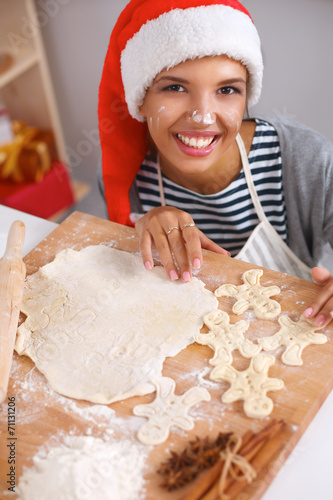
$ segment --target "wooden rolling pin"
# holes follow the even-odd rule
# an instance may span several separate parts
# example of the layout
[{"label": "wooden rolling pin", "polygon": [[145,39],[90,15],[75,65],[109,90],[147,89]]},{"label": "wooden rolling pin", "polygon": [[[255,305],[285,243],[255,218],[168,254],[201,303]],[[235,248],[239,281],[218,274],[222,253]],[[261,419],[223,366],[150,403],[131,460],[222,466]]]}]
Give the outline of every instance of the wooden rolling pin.
[{"label": "wooden rolling pin", "polygon": [[22,260],[22,251],[25,234],[25,227],[22,221],[15,221],[12,225],[9,231],[6,249],[4,255],[0,260],[0,404],[5,400],[8,387],[8,383],[12,360],[15,340],[26,272],[26,267]]}]

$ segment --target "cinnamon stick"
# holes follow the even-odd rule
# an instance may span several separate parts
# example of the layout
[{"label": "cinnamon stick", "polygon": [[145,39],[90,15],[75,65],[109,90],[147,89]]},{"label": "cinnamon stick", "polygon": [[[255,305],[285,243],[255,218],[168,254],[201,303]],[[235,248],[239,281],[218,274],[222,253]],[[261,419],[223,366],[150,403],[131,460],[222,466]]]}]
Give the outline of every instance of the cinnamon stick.
[{"label": "cinnamon stick", "polygon": [[[262,468],[266,466],[278,450],[283,442],[285,437],[280,432],[285,425],[283,421],[273,421],[261,431],[253,437],[252,442],[248,442],[244,450],[239,453],[248,460],[257,473],[261,472]],[[246,480],[235,481],[230,477],[225,490],[225,494],[228,498],[228,500],[233,500],[248,484]],[[219,481],[216,482],[205,496],[203,496],[200,500],[220,500],[219,489]]]},{"label": "cinnamon stick", "polygon": [[221,474],[223,466],[223,462],[219,461],[205,473],[198,484],[187,494],[180,499],[183,500],[200,500],[210,487],[213,484],[217,481]]},{"label": "cinnamon stick", "polygon": [[242,447],[239,453],[250,461],[253,455],[250,451],[259,444],[263,445],[265,440],[272,437],[277,432],[278,432],[283,424],[283,422],[281,421],[272,420],[269,424],[258,433],[254,435],[252,440],[246,443],[243,442]]},{"label": "cinnamon stick", "polygon": [[[202,497],[210,488],[216,481],[220,477],[224,463],[223,461],[219,461],[212,467],[209,470],[202,474],[201,479],[190,492],[181,498],[181,500],[200,500]],[[242,446],[239,452],[256,436],[253,431],[249,430],[244,435],[242,439]]]},{"label": "cinnamon stick", "polygon": [[241,453],[243,449],[247,446],[247,444],[253,440],[256,435],[253,431],[249,430],[248,429],[242,438],[242,444],[240,449],[240,453]]},{"label": "cinnamon stick", "polygon": [[[285,441],[285,437],[282,432],[277,432],[273,438],[266,442],[260,451],[253,459],[250,463],[257,473],[261,473],[281,448]],[[226,494],[229,500],[234,500],[236,497],[248,484],[246,481],[234,481],[226,490]],[[213,500],[216,500],[220,497],[218,496]]]},{"label": "cinnamon stick", "polygon": [[[253,464],[254,459],[260,456],[260,460],[262,460],[261,455],[266,453],[267,457],[268,456],[266,448],[271,442],[274,436],[278,435],[284,425],[284,422],[274,420],[258,433],[253,435],[248,441],[243,444],[238,454],[242,456],[255,468],[256,472],[260,472],[260,467],[258,470]],[[214,483],[212,482],[209,489],[207,488],[206,492],[203,496],[192,499],[195,500],[217,500],[220,498],[219,491],[219,477]],[[226,495],[229,495],[229,491],[231,487],[236,488],[238,493],[248,485],[247,480],[235,481],[233,478],[229,477],[227,481],[226,490]],[[278,450],[274,449],[274,454]],[[221,472],[223,467],[223,461],[222,463]],[[281,445],[280,441],[279,447]],[[255,464],[257,464],[256,460]]]}]

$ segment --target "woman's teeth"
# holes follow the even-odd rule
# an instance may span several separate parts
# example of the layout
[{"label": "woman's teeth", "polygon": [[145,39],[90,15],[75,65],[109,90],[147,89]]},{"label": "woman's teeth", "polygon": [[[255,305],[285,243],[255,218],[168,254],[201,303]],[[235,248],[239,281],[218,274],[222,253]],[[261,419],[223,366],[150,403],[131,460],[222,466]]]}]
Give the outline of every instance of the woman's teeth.
[{"label": "woman's teeth", "polygon": [[201,137],[199,138],[190,137],[181,135],[182,134],[177,134],[177,138],[183,143],[188,146],[198,149],[203,149],[208,147],[213,141],[215,137],[216,136],[213,136],[209,138],[205,138]]}]

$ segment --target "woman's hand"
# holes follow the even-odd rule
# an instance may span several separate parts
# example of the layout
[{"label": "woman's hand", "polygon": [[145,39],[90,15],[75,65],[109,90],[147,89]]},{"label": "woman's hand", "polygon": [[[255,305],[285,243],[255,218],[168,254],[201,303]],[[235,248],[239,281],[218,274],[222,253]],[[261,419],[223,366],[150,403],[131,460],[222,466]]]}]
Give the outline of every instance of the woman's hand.
[{"label": "woman's hand", "polygon": [[171,280],[176,280],[180,277],[176,266],[178,266],[182,280],[185,282],[191,281],[192,275],[191,268],[200,269],[203,260],[202,253],[202,248],[213,251],[220,254],[230,256],[230,254],[204,235],[194,224],[192,218],[188,213],[175,208],[166,206],[154,208],[144,215],[136,224],[136,231],[140,239],[140,247],[141,253],[145,267],[149,270],[154,266],[152,254],[152,248],[154,243],[162,263],[167,273]]},{"label": "woman's hand", "polygon": [[315,318],[314,321],[317,326],[322,327],[326,326],[333,318],[333,277],[327,269],[320,267],[314,267],[311,271],[312,277],[315,282],[322,285],[322,289],[321,289],[313,303],[305,310],[303,314],[305,317],[310,319]]}]

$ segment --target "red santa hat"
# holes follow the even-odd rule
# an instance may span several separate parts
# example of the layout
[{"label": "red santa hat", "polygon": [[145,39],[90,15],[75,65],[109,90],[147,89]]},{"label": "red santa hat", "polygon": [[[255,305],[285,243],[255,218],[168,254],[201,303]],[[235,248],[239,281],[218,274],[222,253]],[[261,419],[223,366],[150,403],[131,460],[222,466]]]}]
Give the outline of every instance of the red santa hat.
[{"label": "red santa hat", "polygon": [[103,175],[106,198],[110,220],[123,224],[132,225],[130,218],[129,190],[147,152],[147,127],[139,111],[147,91],[158,73],[187,60],[205,56],[224,55],[242,62],[247,69],[249,77],[247,89],[248,105],[253,105],[258,101],[261,90],[263,67],[259,36],[248,11],[236,0],[132,0],[121,14],[112,32],[104,66],[99,92],[99,124],[102,152]]}]

